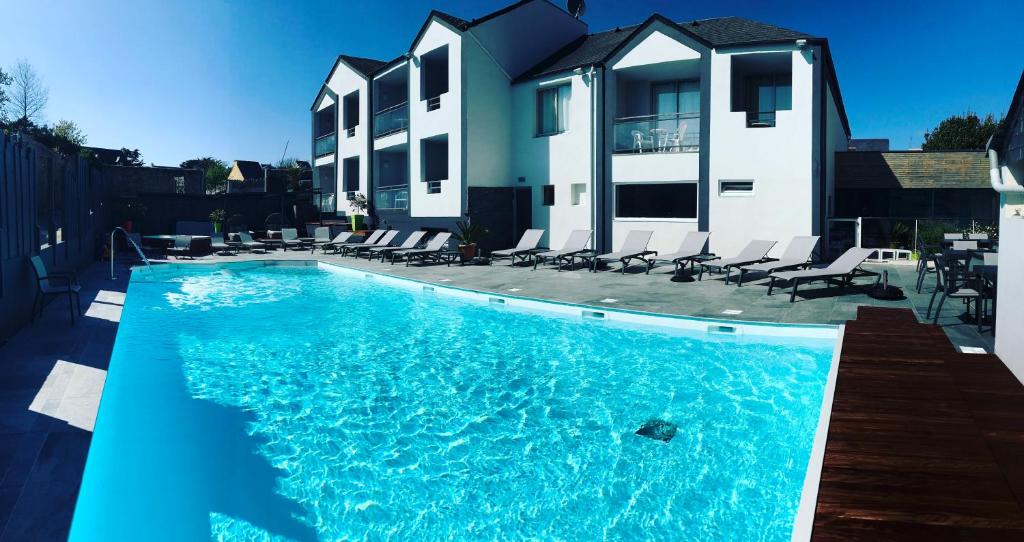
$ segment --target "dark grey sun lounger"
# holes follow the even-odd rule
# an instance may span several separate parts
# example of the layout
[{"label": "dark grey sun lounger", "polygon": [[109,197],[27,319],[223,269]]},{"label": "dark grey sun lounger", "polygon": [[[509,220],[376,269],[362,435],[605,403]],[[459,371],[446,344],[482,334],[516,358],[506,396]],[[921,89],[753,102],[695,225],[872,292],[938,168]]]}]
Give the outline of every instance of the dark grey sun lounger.
[{"label": "dark grey sun lounger", "polygon": [[733,268],[760,262],[764,261],[768,253],[775,245],[777,241],[759,240],[752,240],[736,257],[728,258],[721,258],[698,263],[700,264],[700,271],[697,279],[701,281],[705,269],[715,269],[726,272],[725,284],[729,284],[731,269]]},{"label": "dark grey sun lounger", "polygon": [[596,272],[599,264],[603,261],[620,261],[622,264],[621,272],[624,274],[629,262],[635,259],[643,261],[646,265],[650,265],[649,261],[646,257],[650,255],[657,255],[657,251],[649,251],[647,248],[654,231],[646,230],[632,230],[627,235],[619,251],[594,256],[591,260],[591,271]]},{"label": "dark grey sun lounger", "polygon": [[389,247],[400,232],[397,230],[390,230],[385,233],[377,242],[369,244],[363,243],[364,244],[345,246],[342,250],[342,255],[344,256],[350,253],[357,257],[364,251],[368,251],[373,248]]},{"label": "dark grey sun lounger", "polygon": [[332,245],[333,252],[336,253],[343,251],[347,247],[359,245],[374,245],[386,232],[386,230],[375,230],[361,242],[336,244]]},{"label": "dark grey sun lounger", "polygon": [[445,249],[448,242],[452,234],[449,232],[440,232],[431,239],[423,249],[409,249],[393,251],[391,263],[393,264],[395,259],[406,258],[406,267],[411,260],[418,258],[425,262],[427,258],[433,257],[437,258],[440,252]]},{"label": "dark grey sun lounger", "polygon": [[281,242],[283,247],[286,252],[289,248],[296,249],[304,249],[304,242],[299,239],[296,228],[283,228],[281,231]]},{"label": "dark grey sun lounger", "polygon": [[561,249],[535,253],[533,257],[534,269],[536,269],[538,264],[547,261],[551,261],[556,264],[559,272],[563,265],[568,262],[571,265],[574,260],[574,256],[586,250],[591,238],[591,230],[573,230]]},{"label": "dark grey sun lounger", "polygon": [[819,280],[826,280],[839,279],[840,286],[845,286],[850,284],[854,278],[861,276],[876,276],[875,285],[881,277],[879,273],[859,268],[863,263],[876,249],[854,247],[849,249],[827,267],[803,270],[774,272],[770,276],[771,281],[769,285],[768,295],[771,295],[776,280],[790,281],[792,289],[790,302],[794,302],[798,287],[802,283],[806,283]]},{"label": "dark grey sun lounger", "polygon": [[379,256],[382,263],[385,257],[395,251],[400,250],[415,249],[420,243],[427,232],[421,230],[415,231],[409,235],[401,245],[395,246],[374,247],[369,249],[368,259],[372,259]]},{"label": "dark grey sun lounger", "polygon": [[791,270],[808,267],[813,251],[819,240],[820,236],[795,236],[791,241],[780,258],[741,267],[737,285],[742,286],[745,272],[762,272],[770,274],[777,271]]},{"label": "dark grey sun lounger", "polygon": [[696,258],[702,254],[710,236],[710,232],[703,232],[697,231],[687,233],[677,251],[673,253],[661,255],[657,255],[649,259],[647,273],[649,274],[651,270],[658,261],[672,262],[674,265],[674,274],[678,274],[681,265],[685,268],[687,262],[692,266]]},{"label": "dark grey sun lounger", "polygon": [[266,254],[266,245],[263,243],[255,241],[248,232],[238,232],[240,247],[246,250],[250,253],[255,250],[261,250]]},{"label": "dark grey sun lounger", "polygon": [[[345,244],[352,237],[353,233],[349,231],[339,233],[334,239],[320,245],[325,254],[329,250],[335,250],[335,247]],[[314,249],[315,251],[315,244]]]},{"label": "dark grey sun lounger", "polygon": [[505,249],[492,251],[491,256],[492,263],[495,259],[507,257],[511,259],[511,265],[515,266],[517,257],[522,261],[526,261],[530,259],[534,253],[538,251],[538,247],[545,230],[541,229],[528,229],[523,234],[516,247],[509,249]]}]

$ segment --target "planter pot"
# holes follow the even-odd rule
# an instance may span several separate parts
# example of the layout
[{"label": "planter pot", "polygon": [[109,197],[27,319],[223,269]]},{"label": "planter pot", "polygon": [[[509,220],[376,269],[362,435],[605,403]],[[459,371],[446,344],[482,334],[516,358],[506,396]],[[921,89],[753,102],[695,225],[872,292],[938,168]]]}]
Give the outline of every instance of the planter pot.
[{"label": "planter pot", "polygon": [[221,233],[222,229],[222,224],[217,222],[213,223],[214,232],[217,233]]},{"label": "planter pot", "polygon": [[364,219],[364,215],[351,215],[350,220],[351,231],[357,231],[363,229]]},{"label": "planter pot", "polygon": [[463,261],[469,261],[473,259],[476,255],[477,248],[477,244],[473,243],[474,244],[462,245],[458,246]]}]

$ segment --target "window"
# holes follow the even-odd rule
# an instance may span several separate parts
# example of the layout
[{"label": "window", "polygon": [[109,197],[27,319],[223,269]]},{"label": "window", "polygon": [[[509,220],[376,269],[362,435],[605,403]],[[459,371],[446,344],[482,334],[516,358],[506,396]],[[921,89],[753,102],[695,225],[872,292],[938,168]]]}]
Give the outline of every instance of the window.
[{"label": "window", "polygon": [[643,184],[623,183],[615,185],[615,218],[693,219],[697,217],[697,183],[669,183]]},{"label": "window", "polygon": [[346,137],[353,137],[355,134],[355,129],[359,124],[359,91],[355,91],[343,97],[343,120],[346,133]]},{"label": "window", "polygon": [[332,104],[316,112],[315,117],[315,137],[319,138],[335,133],[336,110],[336,106]]},{"label": "window", "polygon": [[754,180],[723,180],[725,179],[719,181],[719,194],[722,196],[752,196],[754,192]]},{"label": "window", "polygon": [[448,180],[448,140],[446,135],[436,138],[425,139],[421,141],[421,148],[423,175],[423,182],[431,182],[444,180]]},{"label": "window", "polygon": [[352,157],[343,160],[343,192],[353,192],[358,191],[360,187],[359,170],[359,157]]},{"label": "window", "polygon": [[175,194],[186,194],[186,188],[185,177],[181,176],[174,177],[175,187]]},{"label": "window", "polygon": [[779,53],[736,54],[731,57],[732,97],[732,112],[746,112],[747,127],[773,127],[776,123],[776,111],[792,109],[792,52]]},{"label": "window", "polygon": [[324,212],[335,212],[335,194],[336,182],[335,169],[333,165],[322,165],[315,168],[314,186],[320,189],[321,193],[320,202],[320,210]]},{"label": "window", "polygon": [[432,181],[427,183],[427,194],[437,194],[441,193],[441,181]]},{"label": "window", "polygon": [[575,206],[576,205],[580,205],[583,201],[583,196],[586,192],[586,183],[573,183],[571,186],[571,204]]},{"label": "window", "polygon": [[449,91],[449,53],[448,46],[446,45],[420,55],[421,99],[428,101],[428,111],[439,108],[440,104],[439,96]]},{"label": "window", "polygon": [[542,205],[547,206],[553,206],[555,202],[555,185],[543,185],[542,188]]},{"label": "window", "polygon": [[541,136],[557,134],[566,131],[568,125],[569,107],[571,96],[571,86],[566,84],[555,87],[540,89],[537,93],[537,135]]}]

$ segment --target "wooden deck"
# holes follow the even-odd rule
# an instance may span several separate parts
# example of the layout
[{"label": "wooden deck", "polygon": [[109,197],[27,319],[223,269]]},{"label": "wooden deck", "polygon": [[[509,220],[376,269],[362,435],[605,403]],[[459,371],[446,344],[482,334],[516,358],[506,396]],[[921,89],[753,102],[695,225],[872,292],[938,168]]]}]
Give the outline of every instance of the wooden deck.
[{"label": "wooden deck", "polygon": [[815,541],[884,540],[1024,540],[1024,388],[995,356],[958,354],[940,328],[918,322],[910,310],[860,307],[857,318],[846,326],[812,537]]}]

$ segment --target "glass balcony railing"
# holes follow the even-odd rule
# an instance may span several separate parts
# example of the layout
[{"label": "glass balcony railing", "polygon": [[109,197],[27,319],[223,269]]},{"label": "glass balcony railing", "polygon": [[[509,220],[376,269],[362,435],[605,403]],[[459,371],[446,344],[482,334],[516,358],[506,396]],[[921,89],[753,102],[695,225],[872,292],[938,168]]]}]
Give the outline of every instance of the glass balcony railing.
[{"label": "glass balcony railing", "polygon": [[409,124],[409,114],[408,103],[405,102],[400,104],[387,108],[375,114],[374,131],[375,139],[403,131],[408,130]]},{"label": "glass balcony railing", "polygon": [[619,118],[614,121],[614,153],[632,153],[697,152],[700,146],[700,115],[696,113],[686,114],[653,115]]},{"label": "glass balcony railing", "polygon": [[332,133],[315,139],[314,146],[315,156],[318,157],[327,155],[336,152],[337,148],[337,133]]},{"label": "glass balcony railing", "polygon": [[375,200],[374,205],[379,210],[407,210],[409,202],[409,191],[408,186],[401,186],[380,188],[375,191]]},{"label": "glass balcony railing", "polygon": [[336,195],[332,193],[322,193],[319,203],[320,209],[321,212],[325,212],[332,213],[336,211]]}]

